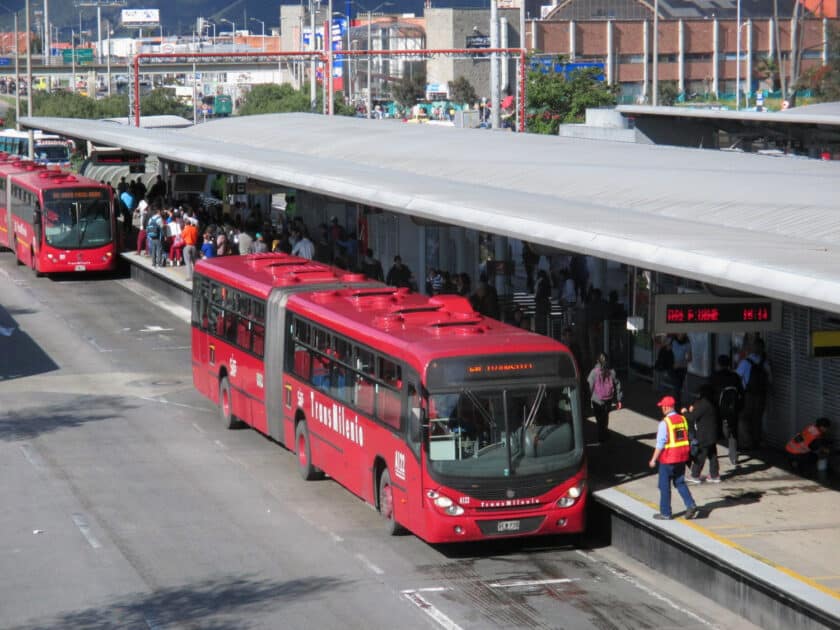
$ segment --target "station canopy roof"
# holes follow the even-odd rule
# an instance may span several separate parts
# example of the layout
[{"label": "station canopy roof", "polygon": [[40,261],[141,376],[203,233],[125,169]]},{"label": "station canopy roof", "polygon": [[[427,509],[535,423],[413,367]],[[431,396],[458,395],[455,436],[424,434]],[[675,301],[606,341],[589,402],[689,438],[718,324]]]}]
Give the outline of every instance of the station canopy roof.
[{"label": "station canopy roof", "polygon": [[715,151],[405,124],[393,121],[321,116],[314,114],[274,114],[223,119],[181,130],[141,129],[96,121],[55,118],[22,118],[23,125],[194,165],[344,199],[429,220],[468,227],[700,280],[708,283],[840,313],[840,163]]}]

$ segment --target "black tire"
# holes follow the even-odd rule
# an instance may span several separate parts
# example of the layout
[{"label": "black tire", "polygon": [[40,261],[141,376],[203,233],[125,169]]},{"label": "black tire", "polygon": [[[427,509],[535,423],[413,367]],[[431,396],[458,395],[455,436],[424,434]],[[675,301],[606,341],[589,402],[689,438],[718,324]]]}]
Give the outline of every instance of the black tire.
[{"label": "black tire", "polygon": [[382,471],[379,480],[378,504],[379,511],[385,521],[385,530],[388,535],[395,536],[404,534],[406,530],[395,520],[394,507],[392,486],[389,471],[386,469]]},{"label": "black tire", "polygon": [[312,463],[310,443],[307,426],[305,421],[299,421],[296,427],[295,434],[295,449],[297,454],[298,468],[300,476],[307,481],[317,480],[323,477],[323,473],[316,467]]},{"label": "black tire", "polygon": [[229,429],[234,429],[239,426],[239,422],[232,413],[232,402],[228,377],[223,377],[219,383],[219,403],[220,417],[224,428]]},{"label": "black tire", "polygon": [[39,278],[44,276],[43,272],[39,271],[37,267],[37,260],[35,254],[31,252],[31,268],[35,275],[35,276]]}]

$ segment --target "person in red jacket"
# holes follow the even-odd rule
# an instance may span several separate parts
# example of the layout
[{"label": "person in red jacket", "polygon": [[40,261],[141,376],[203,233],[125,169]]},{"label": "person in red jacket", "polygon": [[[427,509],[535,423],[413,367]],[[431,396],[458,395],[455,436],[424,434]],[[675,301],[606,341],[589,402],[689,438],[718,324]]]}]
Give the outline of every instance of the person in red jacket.
[{"label": "person in red jacket", "polygon": [[786,451],[792,466],[804,471],[813,470],[816,466],[818,459],[829,456],[831,443],[828,437],[831,423],[828,418],[822,417],[805,427],[786,444]]},{"label": "person in red jacket", "polygon": [[657,404],[664,415],[658,426],[655,450],[649,462],[649,468],[655,468],[659,463],[660,511],[652,517],[658,520],[671,520],[671,484],[676,487],[686,507],[685,518],[690,519],[696,518],[699,512],[685,481],[686,464],[689,459],[690,449],[688,426],[686,418],[675,411],[676,402],[674,396],[665,396]]}]

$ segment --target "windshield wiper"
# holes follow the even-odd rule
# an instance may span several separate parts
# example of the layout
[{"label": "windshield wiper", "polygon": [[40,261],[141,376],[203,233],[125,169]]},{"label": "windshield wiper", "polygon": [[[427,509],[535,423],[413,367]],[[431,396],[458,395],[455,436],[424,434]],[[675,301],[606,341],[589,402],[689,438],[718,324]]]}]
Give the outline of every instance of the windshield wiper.
[{"label": "windshield wiper", "polygon": [[537,393],[533,404],[526,418],[523,423],[523,427],[527,428],[534,422],[535,418],[545,396],[547,389],[546,385],[543,384],[538,386]]}]

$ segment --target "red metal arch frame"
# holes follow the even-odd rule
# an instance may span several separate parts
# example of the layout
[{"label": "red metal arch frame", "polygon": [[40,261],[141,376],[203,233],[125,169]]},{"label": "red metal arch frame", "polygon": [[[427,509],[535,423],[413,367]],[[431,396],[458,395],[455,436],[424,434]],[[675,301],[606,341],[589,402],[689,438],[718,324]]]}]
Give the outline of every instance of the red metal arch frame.
[{"label": "red metal arch frame", "polygon": [[[140,64],[142,60],[177,59],[187,61],[205,61],[236,58],[241,59],[283,59],[320,60],[327,66],[325,76],[332,77],[332,57],[412,56],[429,57],[438,55],[451,56],[485,57],[492,54],[518,56],[519,60],[518,66],[519,74],[517,85],[518,97],[518,131],[525,132],[525,106],[526,50],[521,48],[471,48],[469,49],[438,49],[349,51],[351,50],[335,51],[331,56],[323,51],[269,52],[193,53],[140,53],[135,55],[132,63],[134,91],[134,108],[135,126],[140,127]],[[329,99],[332,95],[331,81],[327,81]]]}]

